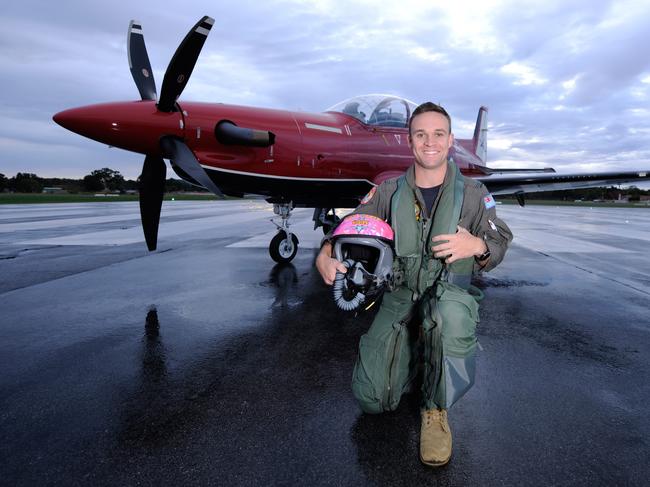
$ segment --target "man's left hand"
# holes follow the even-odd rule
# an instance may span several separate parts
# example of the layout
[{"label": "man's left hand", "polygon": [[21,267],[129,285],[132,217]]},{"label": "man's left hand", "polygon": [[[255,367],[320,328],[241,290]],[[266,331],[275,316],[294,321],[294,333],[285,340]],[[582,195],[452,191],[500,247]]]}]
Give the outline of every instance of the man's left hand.
[{"label": "man's left hand", "polygon": [[449,264],[461,259],[481,255],[488,249],[483,239],[474,236],[462,227],[458,226],[456,234],[449,234],[439,235],[432,238],[433,245],[432,249],[436,258],[445,258],[445,263]]}]

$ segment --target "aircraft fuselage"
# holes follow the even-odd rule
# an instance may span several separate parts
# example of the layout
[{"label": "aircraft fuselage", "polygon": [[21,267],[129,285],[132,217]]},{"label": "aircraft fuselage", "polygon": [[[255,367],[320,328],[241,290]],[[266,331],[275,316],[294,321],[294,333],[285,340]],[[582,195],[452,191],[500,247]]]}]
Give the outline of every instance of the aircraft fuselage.
[{"label": "aircraft fuselage", "polygon": [[[94,140],[130,151],[163,156],[159,140],[164,136],[174,136],[184,141],[213,180],[225,194],[238,195],[249,193],[262,195],[275,202],[293,202],[295,206],[354,206],[373,184],[402,173],[414,160],[408,144],[408,128],[366,125],[352,116],[337,112],[311,113],[220,104],[188,102],[177,104],[179,110],[167,113],[157,110],[155,101],[133,101],[93,105],[64,111],[56,115],[55,120],[66,128]],[[274,143],[266,147],[221,144],[215,135],[215,127],[225,120],[239,127],[272,132],[275,136]],[[449,153],[465,174],[476,175],[482,174],[471,167],[484,165],[471,149],[472,139],[456,141]],[[178,175],[194,183],[189,176],[173,165]]]}]

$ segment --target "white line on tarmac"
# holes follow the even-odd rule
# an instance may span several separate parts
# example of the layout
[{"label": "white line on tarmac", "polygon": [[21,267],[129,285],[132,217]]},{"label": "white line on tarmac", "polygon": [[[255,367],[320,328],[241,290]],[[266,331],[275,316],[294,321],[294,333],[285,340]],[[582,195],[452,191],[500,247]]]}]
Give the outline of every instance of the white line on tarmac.
[{"label": "white line on tarmac", "polygon": [[[50,238],[30,239],[15,243],[19,245],[101,245],[124,245],[143,241],[144,237],[141,227],[137,224],[128,228],[77,234]],[[262,220],[269,217],[268,212],[254,211],[250,211],[234,214],[170,222],[160,222],[158,241],[172,236],[188,234],[194,232],[206,231],[226,224],[250,222],[256,220]]]},{"label": "white line on tarmac", "polygon": [[[290,227],[291,232],[295,233],[299,240],[299,248],[319,248],[323,234],[321,229],[313,230],[313,221],[310,219],[302,219]],[[240,241],[226,246],[232,248],[268,248],[270,242],[277,232],[277,230],[272,230]]]}]

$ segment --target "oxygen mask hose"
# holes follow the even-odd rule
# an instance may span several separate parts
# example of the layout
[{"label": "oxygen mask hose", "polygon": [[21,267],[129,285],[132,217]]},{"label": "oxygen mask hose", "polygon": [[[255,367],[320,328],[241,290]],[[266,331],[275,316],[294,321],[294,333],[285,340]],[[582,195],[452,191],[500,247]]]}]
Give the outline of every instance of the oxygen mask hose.
[{"label": "oxygen mask hose", "polygon": [[[351,311],[356,309],[365,301],[365,294],[359,291],[350,297],[345,297],[351,293],[349,292],[347,274],[337,271],[335,280],[333,286],[333,294],[335,302],[339,308],[345,311]],[[350,259],[346,259],[343,263],[347,269],[351,269],[356,263]]]}]

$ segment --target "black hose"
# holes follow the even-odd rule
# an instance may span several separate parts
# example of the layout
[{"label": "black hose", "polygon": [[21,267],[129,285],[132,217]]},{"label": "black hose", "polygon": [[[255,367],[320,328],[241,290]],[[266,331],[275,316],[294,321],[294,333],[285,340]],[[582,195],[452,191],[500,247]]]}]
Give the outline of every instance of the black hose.
[{"label": "black hose", "polygon": [[[346,274],[341,272],[337,271],[333,287],[333,294],[335,302],[339,308],[345,311],[352,311],[359,307],[365,301],[365,294],[358,292],[349,299],[345,298],[344,293],[347,289]],[[347,259],[343,263],[349,270],[355,263],[352,259]]]}]

